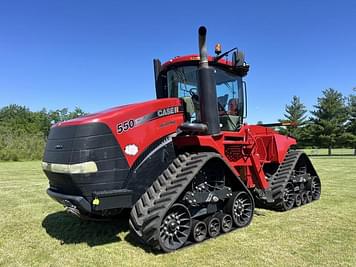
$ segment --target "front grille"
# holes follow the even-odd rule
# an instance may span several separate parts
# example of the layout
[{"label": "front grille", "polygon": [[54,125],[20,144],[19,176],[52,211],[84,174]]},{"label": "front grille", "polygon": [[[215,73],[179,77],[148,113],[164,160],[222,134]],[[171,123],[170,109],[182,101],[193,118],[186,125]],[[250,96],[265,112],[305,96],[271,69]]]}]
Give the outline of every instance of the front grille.
[{"label": "front grille", "polygon": [[239,160],[242,156],[242,145],[235,145],[227,144],[229,145],[225,145],[225,155],[229,160],[230,161],[235,162]]},{"label": "front grille", "polygon": [[45,171],[48,178],[51,189],[64,194],[69,194],[89,196],[95,191],[121,189],[127,177],[129,167],[120,147],[108,126],[102,123],[89,123],[91,124],[59,127],[55,127],[51,129],[45,151],[43,161],[48,163],[73,164],[90,161],[94,161],[98,169],[97,173],[83,174],[62,174]]}]

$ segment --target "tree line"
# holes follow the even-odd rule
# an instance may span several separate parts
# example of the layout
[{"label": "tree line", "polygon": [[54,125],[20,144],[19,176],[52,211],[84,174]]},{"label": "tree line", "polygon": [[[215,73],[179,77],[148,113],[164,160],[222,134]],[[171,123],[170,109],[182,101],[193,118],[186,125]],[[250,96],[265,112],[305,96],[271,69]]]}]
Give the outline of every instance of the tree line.
[{"label": "tree line", "polygon": [[322,91],[322,96],[317,98],[317,102],[314,106],[314,110],[310,111],[311,116],[307,116],[307,109],[298,96],[293,96],[291,102],[285,106],[284,118],[279,121],[284,122],[288,122],[292,125],[285,128],[280,128],[279,131],[284,134],[289,134],[297,138],[299,147],[328,148],[328,154],[331,155],[333,148],[347,147],[354,148],[354,153],[356,156],[356,95],[352,94],[346,97],[340,92],[334,89],[330,88]]},{"label": "tree line", "polygon": [[[323,91],[321,96],[317,98],[314,108],[310,113],[312,115],[308,117],[308,111],[298,96],[294,96],[289,104],[286,105],[284,116],[280,121],[290,123],[294,126],[283,127],[279,127],[278,131],[283,134],[292,136],[297,138],[299,147],[329,148],[329,156],[332,148],[345,147],[354,148],[356,156],[356,95],[352,94],[346,97],[334,89],[330,88]],[[45,144],[51,125],[58,122],[75,118],[86,114],[82,109],[77,107],[72,112],[66,108],[55,110],[49,110],[43,109],[37,112],[30,111],[27,107],[16,105],[10,105],[0,109],[0,160],[4,161],[33,160],[37,160],[42,158]]]},{"label": "tree line", "polygon": [[75,118],[79,116],[85,115],[85,113],[82,109],[77,107],[72,111],[70,111],[66,108],[47,111],[46,109],[36,112],[30,111],[28,107],[13,104],[0,109],[0,160],[5,161],[32,160],[37,160],[42,158],[45,144],[51,125],[58,122]]}]

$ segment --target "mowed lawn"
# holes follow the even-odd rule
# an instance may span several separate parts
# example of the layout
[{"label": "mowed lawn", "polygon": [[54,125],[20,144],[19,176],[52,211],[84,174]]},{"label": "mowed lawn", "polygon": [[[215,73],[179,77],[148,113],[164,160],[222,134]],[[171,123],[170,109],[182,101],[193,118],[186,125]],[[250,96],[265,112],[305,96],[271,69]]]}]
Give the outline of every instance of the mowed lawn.
[{"label": "mowed lawn", "polygon": [[160,265],[171,266],[290,266],[356,266],[356,157],[313,157],[312,161],[320,175],[322,183],[322,196],[320,200],[306,206],[284,213],[258,209],[250,226],[219,237],[215,239],[168,254],[155,254],[142,247],[129,233],[127,219],[113,221],[104,223],[94,222],[85,222],[66,214],[61,206],[53,201],[46,195],[47,181],[40,168],[40,162],[26,162],[0,163],[0,266],[156,266]]}]

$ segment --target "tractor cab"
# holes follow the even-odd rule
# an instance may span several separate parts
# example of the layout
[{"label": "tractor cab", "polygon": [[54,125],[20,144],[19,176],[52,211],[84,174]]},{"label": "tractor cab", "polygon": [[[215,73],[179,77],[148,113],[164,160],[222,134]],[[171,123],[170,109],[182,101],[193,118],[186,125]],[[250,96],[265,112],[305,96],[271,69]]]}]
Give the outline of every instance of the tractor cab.
[{"label": "tractor cab", "polygon": [[[223,131],[237,131],[246,116],[246,99],[245,84],[242,78],[247,74],[249,67],[244,61],[242,53],[239,53],[235,50],[231,61],[223,58],[228,54],[214,57],[209,56],[208,59],[209,66],[212,67],[215,84],[217,100],[217,113],[219,118],[220,128]],[[162,65],[158,59],[154,59],[154,66],[156,82],[156,90],[157,98],[178,98],[182,99],[186,116],[186,121],[193,123],[201,121],[201,107],[198,87],[199,81],[198,69],[200,57],[197,55],[187,55],[189,56],[176,57],[167,62]],[[215,108],[207,106],[208,109]],[[228,53],[233,51],[231,49]]]}]

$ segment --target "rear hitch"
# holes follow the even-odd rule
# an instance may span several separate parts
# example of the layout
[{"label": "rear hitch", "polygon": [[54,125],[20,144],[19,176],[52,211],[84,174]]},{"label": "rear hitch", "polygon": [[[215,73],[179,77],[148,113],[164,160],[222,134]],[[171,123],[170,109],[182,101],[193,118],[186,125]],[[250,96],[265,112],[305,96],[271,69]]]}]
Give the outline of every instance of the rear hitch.
[{"label": "rear hitch", "polygon": [[62,202],[64,206],[66,212],[71,215],[74,215],[75,217],[82,218],[82,214],[80,213],[79,209],[68,200],[63,200]]},{"label": "rear hitch", "polygon": [[90,221],[105,222],[110,221],[110,218],[106,217],[99,217],[89,216],[84,214],[75,206],[69,201],[68,200],[64,200],[63,202],[65,209],[66,212],[71,215],[81,219],[82,220]]},{"label": "rear hitch", "polygon": [[82,215],[81,215],[79,210],[75,207],[65,207],[65,211],[69,214],[79,218],[82,219]]}]

